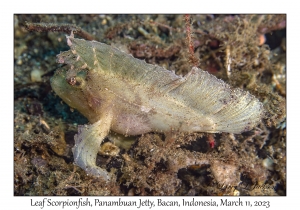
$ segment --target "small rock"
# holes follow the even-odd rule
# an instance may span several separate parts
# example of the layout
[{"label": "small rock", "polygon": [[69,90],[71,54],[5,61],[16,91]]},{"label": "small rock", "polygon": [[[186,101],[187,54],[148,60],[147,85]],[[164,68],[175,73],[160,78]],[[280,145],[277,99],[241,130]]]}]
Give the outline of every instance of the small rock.
[{"label": "small rock", "polygon": [[34,82],[41,82],[42,81],[42,77],[40,76],[42,76],[42,72],[40,70],[36,69],[35,69],[31,71],[31,81]]},{"label": "small rock", "polygon": [[269,158],[265,158],[262,162],[262,165],[267,169],[273,171],[274,169],[274,164],[273,160]]}]

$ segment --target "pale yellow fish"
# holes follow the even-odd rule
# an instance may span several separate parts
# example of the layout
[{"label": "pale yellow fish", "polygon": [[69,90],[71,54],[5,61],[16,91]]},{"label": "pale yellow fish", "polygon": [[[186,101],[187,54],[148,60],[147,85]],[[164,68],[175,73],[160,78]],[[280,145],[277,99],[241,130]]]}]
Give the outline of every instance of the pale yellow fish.
[{"label": "pale yellow fish", "polygon": [[106,180],[110,180],[110,174],[96,165],[96,158],[101,142],[108,134],[110,130],[125,135],[138,135],[153,131],[167,133],[174,131],[190,133],[195,132],[203,132],[216,133],[220,132],[241,133],[252,129],[260,122],[264,112],[262,103],[248,92],[240,89],[233,89],[221,80],[194,66],[189,73],[183,77],[176,74],[159,66],[148,64],[108,45],[99,42],[77,39],[72,35],[67,37],[67,42],[71,49],[58,55],[57,61],[68,65],[56,71],[51,81],[52,88],[69,106],[76,109],[89,119],[91,125],[79,126],[79,134],[75,136],[75,145],[73,149],[75,163],[85,170],[89,174],[102,177]]}]

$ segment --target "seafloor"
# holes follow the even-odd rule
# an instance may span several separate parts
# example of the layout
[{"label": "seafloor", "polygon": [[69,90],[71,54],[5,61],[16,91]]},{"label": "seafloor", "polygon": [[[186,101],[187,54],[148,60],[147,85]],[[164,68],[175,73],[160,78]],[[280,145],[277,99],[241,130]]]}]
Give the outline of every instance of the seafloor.
[{"label": "seafloor", "polygon": [[[174,140],[166,139],[164,134],[152,133],[131,137],[132,144],[119,147],[109,142],[113,139],[105,139],[106,151],[99,152],[97,164],[116,175],[108,184],[99,178],[87,176],[85,171],[73,164],[73,155],[71,150],[74,145],[74,136],[77,132],[77,125],[89,123],[81,114],[67,106],[51,89],[50,79],[56,69],[60,66],[56,61],[56,55],[68,49],[64,32],[43,31],[36,29],[28,31],[25,24],[37,23],[74,24],[87,32],[97,40],[109,44],[148,62],[162,66],[184,76],[192,67],[186,39],[187,26],[183,15],[36,15],[14,15],[14,195],[188,195],[286,195],[286,38],[286,15],[191,15],[192,23],[192,40],[196,57],[199,61],[199,67],[222,79],[233,87],[238,87],[248,91],[259,99],[264,105],[266,113],[260,124],[251,131],[240,134],[221,133],[213,135],[204,133],[178,134]],[[197,164],[197,160],[203,160],[208,164]]]}]

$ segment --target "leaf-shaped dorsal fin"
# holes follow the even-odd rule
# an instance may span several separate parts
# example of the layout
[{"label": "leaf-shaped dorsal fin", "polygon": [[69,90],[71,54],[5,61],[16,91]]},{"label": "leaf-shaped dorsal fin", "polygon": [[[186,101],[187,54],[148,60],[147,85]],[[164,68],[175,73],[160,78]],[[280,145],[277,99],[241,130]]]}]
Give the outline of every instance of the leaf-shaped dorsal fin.
[{"label": "leaf-shaped dorsal fin", "polygon": [[87,63],[88,67],[92,68],[96,67],[99,71],[103,71],[108,74],[118,75],[120,77],[126,80],[129,80],[134,82],[138,82],[146,86],[153,86],[155,83],[155,87],[159,88],[164,86],[169,83],[180,78],[172,72],[161,67],[156,65],[148,64],[144,61],[135,58],[131,55],[123,52],[118,49],[102,43],[95,41],[86,41],[86,40],[69,37],[68,38],[72,43],[70,47],[72,52],[76,53],[76,55],[79,55],[83,62]]}]

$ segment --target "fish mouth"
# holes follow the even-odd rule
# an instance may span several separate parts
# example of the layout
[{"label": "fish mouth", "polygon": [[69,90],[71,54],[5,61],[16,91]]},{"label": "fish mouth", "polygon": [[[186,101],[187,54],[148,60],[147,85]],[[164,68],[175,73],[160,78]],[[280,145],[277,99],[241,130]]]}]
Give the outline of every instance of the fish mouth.
[{"label": "fish mouth", "polygon": [[62,68],[58,68],[55,73],[50,80],[50,83],[52,88],[57,95],[61,96],[62,93],[65,92],[64,89],[67,90],[66,83],[66,69]]}]

